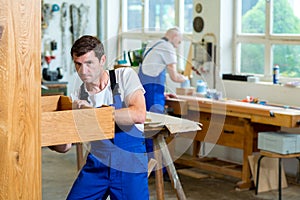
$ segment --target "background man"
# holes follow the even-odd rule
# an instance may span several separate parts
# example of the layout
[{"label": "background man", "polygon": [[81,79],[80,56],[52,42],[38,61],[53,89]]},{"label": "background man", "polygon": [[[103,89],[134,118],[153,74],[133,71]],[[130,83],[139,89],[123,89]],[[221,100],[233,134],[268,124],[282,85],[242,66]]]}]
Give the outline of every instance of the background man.
[{"label": "background man", "polygon": [[[178,28],[175,27],[170,29],[165,33],[164,37],[156,41],[154,41],[148,44],[145,49],[142,64],[139,70],[139,77],[141,81],[146,92],[145,94],[146,104],[147,111],[158,113],[164,113],[165,101],[165,93],[166,73],[167,71],[172,81],[180,83],[184,82],[188,80],[188,78],[177,72],[177,68],[176,66],[177,62],[176,49],[180,44],[182,40],[182,34]],[[146,146],[149,158],[153,157],[153,143],[152,139],[146,139]]]}]

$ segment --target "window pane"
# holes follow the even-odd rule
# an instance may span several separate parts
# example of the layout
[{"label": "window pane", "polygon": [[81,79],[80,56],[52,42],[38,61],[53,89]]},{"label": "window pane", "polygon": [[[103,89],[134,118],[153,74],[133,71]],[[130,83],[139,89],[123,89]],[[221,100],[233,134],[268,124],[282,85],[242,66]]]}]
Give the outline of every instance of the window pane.
[{"label": "window pane", "polygon": [[128,7],[127,16],[128,19],[127,24],[128,30],[139,29],[141,29],[142,25],[142,5],[140,0],[128,0],[127,7]]},{"label": "window pane", "polygon": [[276,34],[300,34],[300,1],[298,0],[276,0],[274,1],[273,2],[273,33]]},{"label": "window pane", "polygon": [[149,3],[149,29],[150,31],[161,30],[165,30],[175,25],[175,0],[150,0]]},{"label": "window pane", "polygon": [[242,29],[242,33],[258,33],[260,34],[265,33],[265,0],[242,0],[242,19],[241,21],[242,25],[241,31]]},{"label": "window pane", "polygon": [[185,0],[184,5],[184,32],[192,32],[193,28],[192,26],[193,22],[192,23],[193,19],[193,0]]},{"label": "window pane", "polygon": [[273,48],[273,64],[278,64],[280,68],[280,76],[287,77],[300,77],[300,45],[274,45]]},{"label": "window pane", "polygon": [[260,74],[264,74],[264,45],[260,44],[241,44],[241,73]]}]

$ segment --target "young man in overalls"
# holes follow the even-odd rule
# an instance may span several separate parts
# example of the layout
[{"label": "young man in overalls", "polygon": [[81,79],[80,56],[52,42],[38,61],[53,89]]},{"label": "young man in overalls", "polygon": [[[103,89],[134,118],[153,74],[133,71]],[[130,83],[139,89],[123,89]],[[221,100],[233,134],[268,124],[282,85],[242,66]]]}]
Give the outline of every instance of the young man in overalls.
[{"label": "young man in overalls", "polygon": [[145,200],[149,199],[147,172],[147,163],[148,163],[143,132],[143,124],[146,118],[146,111],[144,95],[144,90],[136,73],[130,68],[121,68],[111,71],[104,70],[104,64],[106,60],[103,44],[97,38],[90,36],[81,36],[73,45],[71,52],[72,57],[78,74],[83,83],[78,90],[73,101],[74,107],[79,109],[83,107],[100,107],[104,105],[111,105],[115,107],[115,116],[116,130],[114,139],[97,141],[91,142],[91,149],[86,162],[73,185],[67,199],[73,200],[74,199],[105,199],[109,196],[113,200]]}]

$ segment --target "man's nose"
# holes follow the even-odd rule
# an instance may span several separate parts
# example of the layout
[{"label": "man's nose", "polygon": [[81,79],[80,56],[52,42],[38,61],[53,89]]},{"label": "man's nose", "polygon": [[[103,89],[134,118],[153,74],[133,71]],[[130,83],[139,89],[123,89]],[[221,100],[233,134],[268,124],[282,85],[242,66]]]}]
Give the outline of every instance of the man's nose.
[{"label": "man's nose", "polygon": [[87,72],[87,68],[88,69],[86,64],[83,64],[80,69],[81,74],[85,74]]}]

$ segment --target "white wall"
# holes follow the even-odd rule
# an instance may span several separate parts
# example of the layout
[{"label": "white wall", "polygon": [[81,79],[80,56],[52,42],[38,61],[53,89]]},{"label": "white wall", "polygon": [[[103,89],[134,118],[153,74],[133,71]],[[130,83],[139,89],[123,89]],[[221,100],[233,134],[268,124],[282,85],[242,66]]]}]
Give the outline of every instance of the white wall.
[{"label": "white wall", "polygon": [[[233,28],[232,30],[233,18],[233,0],[194,0],[194,5],[201,2],[202,8],[202,12],[196,13],[194,8],[194,17],[199,16],[203,18],[204,22],[204,26],[203,30],[199,33],[193,31],[193,42],[200,42],[203,38],[207,42],[213,42],[214,45],[216,45],[216,56],[215,69],[218,77],[221,71],[225,72],[231,71],[232,65],[232,36]],[[214,82],[213,77],[214,75],[213,66],[211,66],[209,71],[205,73],[202,73],[201,77],[200,77],[193,73],[194,79],[192,82],[195,86],[196,79],[203,79],[207,82],[210,87],[214,87]],[[216,81],[216,87],[220,89],[220,81],[218,78]],[[215,36],[216,42],[214,39]]]},{"label": "white wall", "polygon": [[109,1],[105,1],[105,3],[103,3],[104,8],[103,12],[105,12],[104,26],[103,29],[104,29],[103,34],[104,38],[103,39],[105,49],[107,57],[107,61],[106,64],[107,68],[112,68],[117,58],[118,45],[119,39],[118,35],[119,27],[119,19],[121,14],[120,9],[120,1],[118,0],[111,0]]}]

